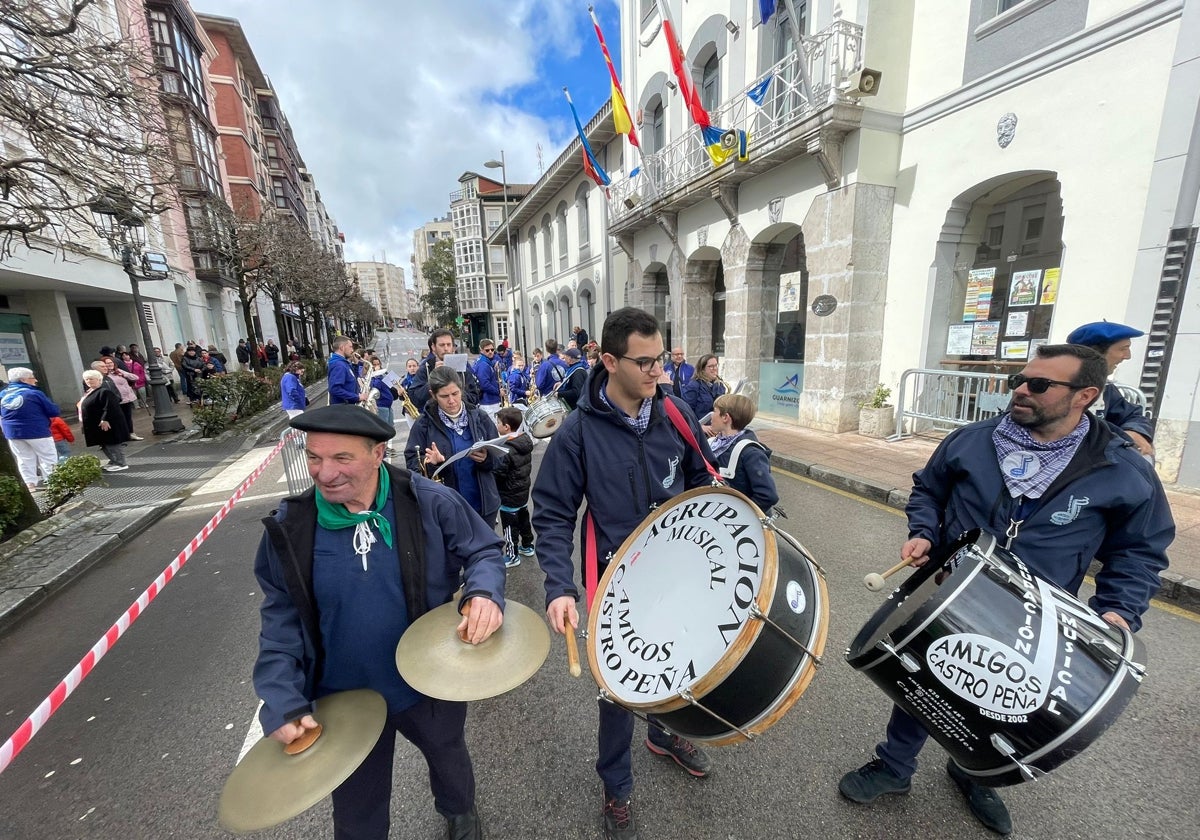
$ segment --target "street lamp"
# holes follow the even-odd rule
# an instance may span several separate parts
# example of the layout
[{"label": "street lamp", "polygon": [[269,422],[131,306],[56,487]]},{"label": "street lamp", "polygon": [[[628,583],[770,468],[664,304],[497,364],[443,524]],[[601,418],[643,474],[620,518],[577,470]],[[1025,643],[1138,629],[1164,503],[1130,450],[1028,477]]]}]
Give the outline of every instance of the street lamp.
[{"label": "street lamp", "polygon": [[154,401],[153,433],[157,435],[181,432],[186,427],[175,412],[167,392],[167,383],[152,341],[139,285],[139,280],[148,278],[139,264],[146,241],[144,220],[136,213],[128,196],[123,190],[118,188],[106,191],[89,203],[97,231],[110,245],[114,254],[121,257],[123,269],[129,279],[147,362],[148,381]]},{"label": "street lamp", "polygon": [[502,149],[500,160],[490,160],[485,162],[484,166],[491,169],[500,168],[502,172],[503,195],[504,205],[504,221],[508,251],[512,258],[508,263],[510,279],[510,295],[515,289],[515,284],[519,284],[520,290],[520,327],[521,349],[524,354],[529,354],[525,324],[526,314],[525,285],[519,271],[519,241],[518,248],[514,248],[512,242],[512,233],[509,221],[509,204],[508,189],[504,151]]}]

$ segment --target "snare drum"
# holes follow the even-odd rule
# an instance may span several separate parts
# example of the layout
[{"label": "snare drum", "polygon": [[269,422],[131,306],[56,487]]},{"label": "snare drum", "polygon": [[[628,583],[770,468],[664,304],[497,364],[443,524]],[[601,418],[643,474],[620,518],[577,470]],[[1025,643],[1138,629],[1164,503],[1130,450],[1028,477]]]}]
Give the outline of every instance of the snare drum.
[{"label": "snare drum", "polygon": [[823,574],[800,544],[772,527],[757,506],[739,492],[721,486],[687,491],[649,515],[623,544],[602,577],[589,616],[587,653],[592,673],[605,697],[631,710],[654,714],[673,733],[692,740],[719,745],[748,740],[775,724],[809,686],[825,646],[828,621],[828,597]]},{"label": "snare drum", "polygon": [[524,416],[524,421],[534,438],[547,438],[554,434],[570,411],[564,402],[552,395],[548,395],[529,407]]},{"label": "snare drum", "polygon": [[[1107,729],[1134,696],[1144,674],[1144,649],[1131,633],[1107,623],[1089,607],[1061,589],[1032,575],[1018,556],[1000,547],[994,537],[974,531],[953,545],[945,565],[928,562],[898,588],[855,637],[847,653],[847,661],[874,681],[895,703],[919,721],[969,776],[990,787],[1015,784],[1046,774],[1087,747]],[[949,572],[939,583],[935,576],[940,568]]]}]

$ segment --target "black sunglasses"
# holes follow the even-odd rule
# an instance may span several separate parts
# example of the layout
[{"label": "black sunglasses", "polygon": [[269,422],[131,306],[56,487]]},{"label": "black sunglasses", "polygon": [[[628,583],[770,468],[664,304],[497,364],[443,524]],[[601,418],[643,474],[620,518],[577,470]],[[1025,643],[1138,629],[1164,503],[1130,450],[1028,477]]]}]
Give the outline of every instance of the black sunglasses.
[{"label": "black sunglasses", "polygon": [[1055,380],[1044,377],[1028,377],[1022,373],[1010,374],[1007,379],[1010,390],[1015,391],[1022,385],[1026,385],[1031,394],[1043,394],[1052,386],[1060,386],[1069,388],[1075,391],[1087,386],[1079,385],[1074,383]]}]

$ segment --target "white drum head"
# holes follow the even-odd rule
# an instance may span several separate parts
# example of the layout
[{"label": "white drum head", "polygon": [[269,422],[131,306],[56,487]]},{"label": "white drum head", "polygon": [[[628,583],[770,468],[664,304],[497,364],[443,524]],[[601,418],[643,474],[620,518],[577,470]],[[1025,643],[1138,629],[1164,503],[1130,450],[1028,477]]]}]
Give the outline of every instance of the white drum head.
[{"label": "white drum head", "polygon": [[747,622],[754,604],[767,613],[777,570],[775,537],[761,526],[762,513],[749,499],[728,488],[701,488],[684,493],[651,514],[623,544],[600,582],[589,618],[588,660],[597,683],[622,705],[664,712],[686,703],[678,695],[687,688],[700,697],[726,677],[761,630],[761,622]]}]

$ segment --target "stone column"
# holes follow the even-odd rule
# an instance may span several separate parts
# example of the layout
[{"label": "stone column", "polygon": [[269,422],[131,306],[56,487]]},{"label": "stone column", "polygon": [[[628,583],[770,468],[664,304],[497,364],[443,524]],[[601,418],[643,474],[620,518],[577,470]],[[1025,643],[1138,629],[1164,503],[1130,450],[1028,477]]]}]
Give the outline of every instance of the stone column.
[{"label": "stone column", "polygon": [[732,266],[726,263],[725,283],[727,292],[726,307],[726,338],[727,356],[723,364],[722,375],[728,382],[743,377],[757,383],[759,379],[759,362],[774,358],[774,327],[777,314],[778,276],[784,253],[784,246],[768,244],[752,244],[747,241],[744,265]]},{"label": "stone column", "polygon": [[[75,402],[82,393],[80,375],[85,366],[75,332],[69,306],[64,293],[56,291],[29,292],[24,295],[37,342],[37,355],[45,376],[42,386],[60,406],[64,416],[70,416]],[[94,353],[97,348],[88,349]]]},{"label": "stone column", "polygon": [[815,199],[803,224],[809,280],[809,304],[819,295],[832,295],[837,301],[837,309],[829,316],[808,318],[805,345],[805,379],[799,407],[799,425],[831,432],[843,432],[857,427],[858,404],[878,385],[894,188],[854,183]]},{"label": "stone column", "polygon": [[712,323],[713,297],[716,275],[722,263],[718,260],[693,260],[688,261],[684,269],[679,294],[674,296],[675,328],[672,344],[683,347],[687,360],[694,365],[701,355],[712,352]]}]

